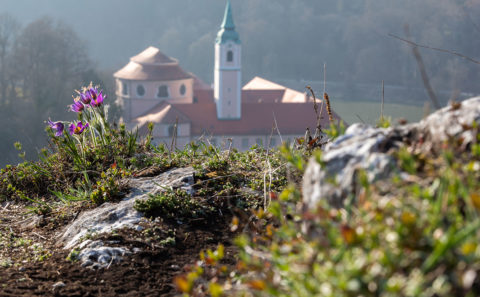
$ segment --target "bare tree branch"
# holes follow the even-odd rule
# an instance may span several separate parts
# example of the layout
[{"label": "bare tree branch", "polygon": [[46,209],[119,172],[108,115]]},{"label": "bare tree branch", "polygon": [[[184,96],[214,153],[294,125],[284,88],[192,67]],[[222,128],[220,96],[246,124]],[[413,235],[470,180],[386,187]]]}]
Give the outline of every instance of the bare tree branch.
[{"label": "bare tree branch", "polygon": [[[417,45],[413,45],[412,48],[413,53],[418,65],[421,75],[423,83],[433,104],[433,106],[437,109],[441,108],[440,107],[440,103],[439,105],[438,100],[434,91],[430,84],[429,78],[426,71],[424,63]],[[405,24],[404,31],[405,31],[405,35],[410,39],[410,35],[409,28],[408,24]]]},{"label": "bare tree branch", "polygon": [[402,41],[409,44],[414,47],[417,47],[424,48],[450,54],[455,55],[462,58],[474,63],[479,64],[480,64],[480,61],[474,59],[457,52],[449,50],[422,45],[416,43],[407,39],[402,38],[390,33],[387,35],[389,36]]}]

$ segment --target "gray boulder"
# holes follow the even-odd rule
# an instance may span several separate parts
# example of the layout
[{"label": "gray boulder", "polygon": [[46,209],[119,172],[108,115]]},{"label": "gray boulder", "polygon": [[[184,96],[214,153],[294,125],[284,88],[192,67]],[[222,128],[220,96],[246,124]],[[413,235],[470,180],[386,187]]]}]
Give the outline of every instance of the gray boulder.
[{"label": "gray boulder", "polygon": [[92,242],[87,239],[93,235],[104,233],[108,233],[118,229],[129,228],[141,230],[140,224],[143,215],[132,207],[137,199],[148,199],[149,195],[156,194],[167,189],[174,189],[181,188],[185,190],[189,193],[193,193],[194,175],[194,169],[190,167],[185,168],[173,169],[153,177],[133,178],[129,180],[130,192],[122,201],[115,203],[105,203],[99,207],[82,213],[58,235],[59,242],[63,245],[65,249],[75,249],[83,266],[93,268],[107,267],[112,263],[117,263],[123,256],[131,253],[128,249],[121,247],[110,247],[99,241]]},{"label": "gray boulder", "polygon": [[480,121],[480,97],[475,97],[459,103],[455,103],[435,112],[420,122],[393,128],[376,128],[363,124],[353,124],[347,129],[345,134],[339,137],[325,147],[321,160],[323,165],[319,164],[314,158],[310,159],[303,177],[303,203],[305,209],[314,209],[321,199],[327,199],[328,203],[335,207],[341,207],[348,196],[356,194],[358,170],[365,170],[369,183],[389,177],[393,171],[399,172],[396,161],[391,154],[403,146],[411,146],[413,149],[427,154],[438,150],[442,143],[451,139],[462,139],[462,145],[467,146],[476,140],[477,129],[472,129],[472,124]]}]

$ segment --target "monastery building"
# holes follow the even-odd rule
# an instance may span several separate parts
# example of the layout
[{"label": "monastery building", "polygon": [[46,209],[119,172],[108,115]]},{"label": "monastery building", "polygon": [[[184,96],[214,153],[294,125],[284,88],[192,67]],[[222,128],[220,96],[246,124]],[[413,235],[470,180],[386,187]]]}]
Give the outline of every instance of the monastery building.
[{"label": "monastery building", "polygon": [[[206,137],[213,144],[219,145],[227,140],[235,147],[242,150],[249,149],[253,144],[276,146],[282,141],[290,140],[304,135],[307,127],[315,132],[316,118],[313,106],[313,99],[306,94],[269,81],[260,77],[256,77],[242,87],[242,66],[241,53],[242,47],[239,35],[235,29],[230,1],[228,0],[223,21],[215,41],[215,59],[213,88],[194,75],[182,69],[176,59],[166,56],[157,48],[151,46],[132,58],[128,64],[114,74],[118,101],[123,108],[123,120],[129,128],[138,127],[140,133],[146,133],[149,121],[154,123],[153,139],[155,143],[170,143],[176,131],[176,146],[180,147],[202,136]],[[324,107],[322,117],[322,128],[329,127],[328,116]],[[278,131],[272,133],[273,127],[278,127]],[[338,116],[334,114],[336,121]]]}]

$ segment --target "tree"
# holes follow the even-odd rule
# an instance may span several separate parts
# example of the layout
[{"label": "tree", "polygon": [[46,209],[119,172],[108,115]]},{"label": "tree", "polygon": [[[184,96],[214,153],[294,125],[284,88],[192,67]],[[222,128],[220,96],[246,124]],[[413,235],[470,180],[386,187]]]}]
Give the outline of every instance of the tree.
[{"label": "tree", "polygon": [[[46,146],[45,122],[48,118],[63,119],[69,119],[74,115],[68,115],[66,106],[72,100],[73,90],[77,89],[89,82],[88,78],[95,75],[84,44],[70,27],[64,23],[45,17],[31,23],[21,30],[18,36],[6,34],[16,26],[10,25],[4,25],[4,32],[2,36],[2,22],[0,17],[0,62],[1,64],[2,43],[8,55],[8,48],[13,47],[7,59],[13,62],[1,65],[12,80],[15,87],[16,92],[6,92],[8,88],[0,84],[0,94],[4,94],[9,99],[2,99],[8,103],[0,112],[3,114],[1,118],[10,129],[2,129],[2,141],[7,148],[13,148],[12,143],[18,140],[24,144],[23,146],[28,156],[36,158],[38,148]],[[15,160],[13,152],[6,155],[10,162]],[[6,24],[15,23],[4,20]]]},{"label": "tree", "polygon": [[0,14],[0,106],[5,105],[6,103],[7,95],[13,95],[15,88],[13,83],[13,79],[11,70],[12,68],[10,64],[11,49],[12,49],[16,36],[20,28],[18,21],[13,17],[6,13],[2,13],[4,14]]}]

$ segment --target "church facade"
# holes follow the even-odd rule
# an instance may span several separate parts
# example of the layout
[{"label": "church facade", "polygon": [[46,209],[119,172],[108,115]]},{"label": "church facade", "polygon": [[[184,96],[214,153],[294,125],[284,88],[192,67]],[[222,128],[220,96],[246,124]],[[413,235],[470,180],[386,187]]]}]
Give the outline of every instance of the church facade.
[{"label": "church facade", "polygon": [[[255,144],[275,146],[284,141],[303,136],[307,127],[314,131],[316,124],[316,117],[313,107],[313,100],[305,93],[299,92],[259,77],[254,78],[242,87],[241,41],[235,29],[230,1],[228,0],[223,21],[215,41],[214,83],[212,88],[192,73],[183,70],[176,59],[164,55],[158,48],[150,47],[130,59],[129,63],[114,74],[118,102],[123,109],[123,120],[130,129],[137,127],[141,133],[146,133],[149,122],[154,123],[153,139],[157,143],[170,143],[175,133],[176,146],[180,147],[202,136],[215,145],[219,145],[223,142],[242,150],[247,149]],[[329,126],[328,115],[322,115],[322,127]]]}]

